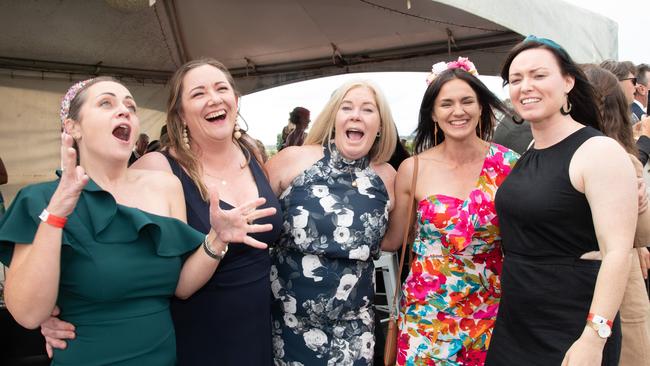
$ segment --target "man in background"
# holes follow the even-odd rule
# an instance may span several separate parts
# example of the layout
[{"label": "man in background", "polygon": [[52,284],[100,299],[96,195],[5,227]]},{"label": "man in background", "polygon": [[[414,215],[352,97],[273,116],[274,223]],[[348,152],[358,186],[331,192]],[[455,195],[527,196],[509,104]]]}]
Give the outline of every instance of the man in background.
[{"label": "man in background", "polygon": [[637,71],[636,76],[636,90],[634,96],[635,99],[632,105],[632,113],[640,120],[647,116],[648,98],[648,94],[650,87],[650,65],[646,64],[640,64],[636,66]]}]

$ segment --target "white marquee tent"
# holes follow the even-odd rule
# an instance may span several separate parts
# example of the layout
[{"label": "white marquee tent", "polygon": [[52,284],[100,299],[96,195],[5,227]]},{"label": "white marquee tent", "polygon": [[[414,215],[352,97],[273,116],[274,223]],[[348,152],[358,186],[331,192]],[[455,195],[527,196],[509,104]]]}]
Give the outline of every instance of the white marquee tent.
[{"label": "white marquee tent", "polygon": [[426,71],[434,61],[469,55],[485,74],[496,74],[505,52],[528,33],[555,39],[579,62],[594,62],[617,57],[617,25],[611,20],[559,0],[219,0],[96,0],[22,1],[0,0],[0,154],[9,172],[9,185],[1,188],[6,198],[11,198],[19,187],[29,183],[51,179],[58,164],[59,123],[58,106],[60,98],[72,81],[99,74],[118,76],[128,85],[139,104],[142,130],[155,138],[164,120],[165,82],[177,66],[188,60],[202,56],[216,57],[230,68],[241,91],[246,93],[297,81],[343,73],[377,71]]}]

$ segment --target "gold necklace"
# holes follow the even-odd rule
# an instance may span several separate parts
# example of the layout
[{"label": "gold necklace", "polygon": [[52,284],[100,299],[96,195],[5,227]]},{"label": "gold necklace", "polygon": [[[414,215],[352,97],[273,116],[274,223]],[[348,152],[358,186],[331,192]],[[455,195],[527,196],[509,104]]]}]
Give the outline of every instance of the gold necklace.
[{"label": "gold necklace", "polygon": [[[208,176],[219,180],[222,186],[223,185],[224,186],[228,184],[227,180],[219,176],[218,176],[211,174],[204,170],[203,173]],[[238,177],[242,174],[243,170],[243,168],[240,168],[239,173],[235,174],[233,177],[233,178]]]},{"label": "gold necklace", "polygon": [[350,173],[351,186],[356,188],[357,186],[357,180],[353,175],[355,168],[353,165],[350,165],[348,171],[349,175]]}]

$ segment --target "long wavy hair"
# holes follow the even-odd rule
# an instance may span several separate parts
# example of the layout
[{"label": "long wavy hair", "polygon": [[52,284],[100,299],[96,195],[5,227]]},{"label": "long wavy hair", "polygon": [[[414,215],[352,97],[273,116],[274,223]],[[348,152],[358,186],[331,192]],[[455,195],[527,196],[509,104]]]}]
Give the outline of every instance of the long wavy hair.
[{"label": "long wavy hair", "polygon": [[527,50],[541,48],[550,51],[554,56],[559,66],[563,76],[570,76],[574,78],[575,82],[573,87],[568,94],[568,100],[572,106],[570,114],[573,119],[585,125],[601,130],[601,124],[600,115],[596,104],[595,93],[585,74],[564,49],[558,45],[553,46],[539,41],[531,40],[524,40],[513,47],[506,57],[500,75],[502,77],[504,86],[508,84],[510,67],[514,58],[522,52]]},{"label": "long wavy hair", "polygon": [[420,153],[444,141],[445,136],[442,129],[438,128],[436,137],[432,113],[435,101],[444,85],[451,80],[458,79],[464,81],[473,89],[477,96],[478,102],[481,107],[481,114],[479,118],[479,122],[476,128],[476,134],[484,140],[490,141],[494,130],[495,118],[494,110],[498,110],[507,115],[511,115],[505,105],[475,76],[462,69],[447,69],[438,75],[425,91],[420,108],[418,125],[416,129],[416,135],[414,141],[414,149],[415,153]]},{"label": "long wavy hair", "polygon": [[[207,202],[209,199],[209,192],[202,180],[202,166],[199,161],[198,154],[191,149],[185,149],[183,142],[183,131],[185,127],[181,117],[182,111],[182,93],[184,85],[183,82],[185,75],[192,69],[205,65],[209,65],[223,72],[225,75],[236,96],[239,98],[240,94],[237,90],[232,76],[226,67],[220,62],[212,58],[203,58],[190,61],[180,66],[169,81],[170,92],[167,104],[167,117],[166,122],[168,139],[164,147],[172,151],[174,157],[187,173],[198,188],[202,198]],[[249,163],[251,155],[257,159],[256,148],[252,143],[252,139],[247,136],[244,130],[241,130],[243,136],[239,139],[233,139],[243,152]],[[190,131],[186,130],[191,145],[200,153],[200,146],[194,144]]]},{"label": "long wavy hair", "polygon": [[637,156],[638,150],[634,141],[629,109],[625,96],[620,86],[618,78],[611,72],[601,67],[594,64],[585,64],[582,68],[587,78],[593,86],[596,93],[597,106],[601,117],[601,123],[602,131],[605,135],[614,139],[621,144],[628,153]]}]

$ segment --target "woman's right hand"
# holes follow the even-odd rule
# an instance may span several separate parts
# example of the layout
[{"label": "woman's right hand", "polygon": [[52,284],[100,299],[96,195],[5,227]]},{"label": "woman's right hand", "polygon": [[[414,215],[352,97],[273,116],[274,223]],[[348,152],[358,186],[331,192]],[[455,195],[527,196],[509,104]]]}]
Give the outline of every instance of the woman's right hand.
[{"label": "woman's right hand", "polygon": [[53,310],[50,318],[49,318],[41,324],[41,333],[45,338],[48,357],[52,358],[54,348],[59,349],[65,349],[67,346],[65,339],[74,339],[76,335],[74,325],[61,320],[56,317],[60,314],[59,308],[55,306]]},{"label": "woman's right hand", "polygon": [[82,190],[89,180],[89,178],[82,167],[77,165],[77,153],[73,146],[73,137],[64,132],[61,134],[61,170],[62,170],[60,182],[49,203],[47,209],[52,214],[61,217],[67,217],[73,212]]},{"label": "woman's right hand", "polygon": [[266,202],[265,198],[259,198],[252,200],[230,210],[224,210],[219,207],[219,195],[217,189],[210,189],[210,222],[212,230],[220,241],[224,243],[236,242],[245,244],[256,248],[263,249],[268,248],[266,244],[252,237],[249,234],[269,231],[273,229],[272,224],[254,224],[253,222],[258,219],[274,215],[276,213],[276,209],[272,207],[264,208],[258,208]]}]

